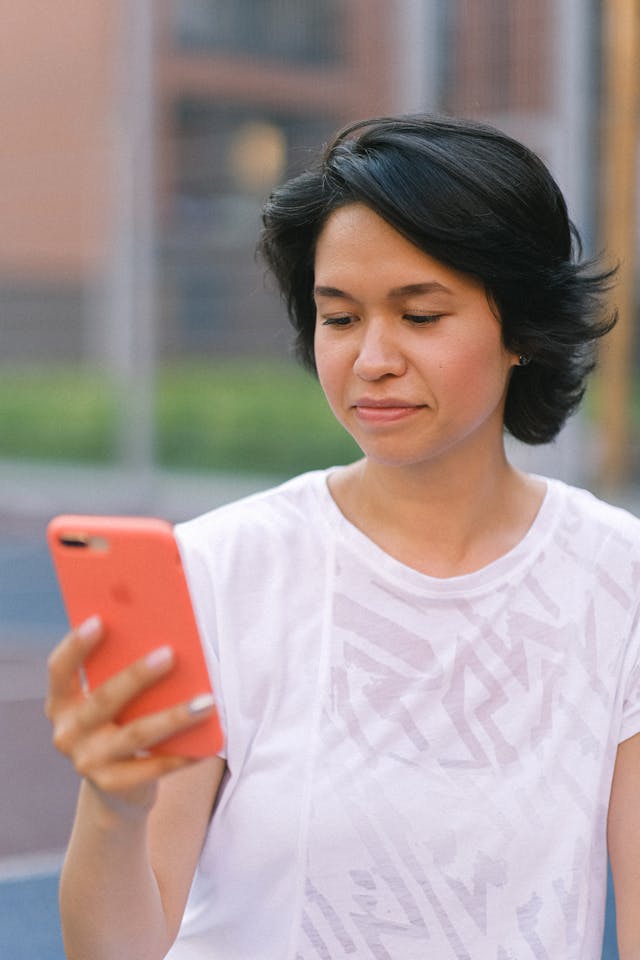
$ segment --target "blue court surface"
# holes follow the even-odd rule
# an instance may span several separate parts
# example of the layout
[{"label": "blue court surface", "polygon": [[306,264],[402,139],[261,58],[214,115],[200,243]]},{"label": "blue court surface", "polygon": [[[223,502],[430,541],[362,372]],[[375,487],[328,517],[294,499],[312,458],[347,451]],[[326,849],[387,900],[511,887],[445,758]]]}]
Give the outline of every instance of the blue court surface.
[{"label": "blue court surface", "polygon": [[57,898],[58,880],[57,875],[17,879],[0,883],[0,956],[5,960],[66,960],[59,927]]}]

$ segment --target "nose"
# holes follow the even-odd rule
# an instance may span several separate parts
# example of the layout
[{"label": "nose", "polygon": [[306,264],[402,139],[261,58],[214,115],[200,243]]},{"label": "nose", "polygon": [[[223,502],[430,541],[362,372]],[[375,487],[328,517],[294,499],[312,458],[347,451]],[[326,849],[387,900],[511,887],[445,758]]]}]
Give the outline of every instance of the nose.
[{"label": "nose", "polygon": [[386,376],[400,376],[406,370],[406,362],[399,343],[396,336],[383,320],[373,320],[364,322],[361,328],[362,332],[357,355],[354,364],[354,372],[357,376],[366,381],[374,381]]}]

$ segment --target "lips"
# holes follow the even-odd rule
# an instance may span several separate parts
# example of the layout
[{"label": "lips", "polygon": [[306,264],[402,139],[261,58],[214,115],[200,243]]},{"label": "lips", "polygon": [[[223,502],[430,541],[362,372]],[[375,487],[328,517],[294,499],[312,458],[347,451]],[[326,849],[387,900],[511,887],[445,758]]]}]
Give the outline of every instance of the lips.
[{"label": "lips", "polygon": [[358,419],[370,423],[387,423],[404,419],[413,415],[425,408],[425,404],[414,404],[400,398],[391,398],[377,399],[365,397],[358,400],[352,405]]}]

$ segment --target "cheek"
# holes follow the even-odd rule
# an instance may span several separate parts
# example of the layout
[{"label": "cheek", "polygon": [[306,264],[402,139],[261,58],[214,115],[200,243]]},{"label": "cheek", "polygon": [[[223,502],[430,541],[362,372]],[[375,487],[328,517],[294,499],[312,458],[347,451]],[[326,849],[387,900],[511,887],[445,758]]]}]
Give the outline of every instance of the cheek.
[{"label": "cheek", "polygon": [[321,387],[330,405],[334,410],[343,389],[345,376],[344,367],[344,361],[341,362],[340,353],[329,349],[324,345],[316,340],[315,357],[317,375]]},{"label": "cheek", "polygon": [[447,388],[456,394],[464,404],[471,406],[490,398],[501,396],[507,385],[513,361],[503,348],[501,342],[489,337],[473,342],[461,341],[445,354],[439,358],[438,375]]},{"label": "cheek", "polygon": [[328,382],[334,382],[342,378],[349,363],[349,353],[344,342],[336,342],[324,335],[324,330],[319,330],[314,339],[314,353],[317,373],[321,383]]}]

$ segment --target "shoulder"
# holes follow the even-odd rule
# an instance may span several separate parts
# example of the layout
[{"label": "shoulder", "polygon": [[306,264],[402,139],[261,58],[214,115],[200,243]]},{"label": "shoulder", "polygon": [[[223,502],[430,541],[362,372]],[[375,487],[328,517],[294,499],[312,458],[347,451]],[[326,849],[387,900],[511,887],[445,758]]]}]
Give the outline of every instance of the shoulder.
[{"label": "shoulder", "polygon": [[557,504],[558,535],[576,550],[580,550],[585,558],[596,563],[615,560],[625,566],[640,564],[640,519],[627,510],[603,500],[588,491],[554,480],[548,482]]},{"label": "shoulder", "polygon": [[578,518],[588,526],[607,529],[614,534],[619,533],[628,536],[640,536],[640,519],[628,510],[601,499],[589,490],[572,486],[557,480],[546,481],[553,485],[564,498],[567,505],[574,516]]},{"label": "shoulder", "polygon": [[215,509],[196,518],[177,525],[175,531],[182,552],[238,562],[244,558],[256,561],[260,555],[268,554],[272,557],[280,549],[288,550],[311,536],[317,537],[321,526],[322,502],[321,490],[326,478],[326,471],[315,471],[303,474],[277,486]]}]

